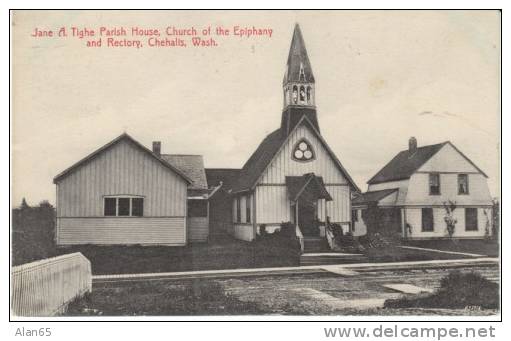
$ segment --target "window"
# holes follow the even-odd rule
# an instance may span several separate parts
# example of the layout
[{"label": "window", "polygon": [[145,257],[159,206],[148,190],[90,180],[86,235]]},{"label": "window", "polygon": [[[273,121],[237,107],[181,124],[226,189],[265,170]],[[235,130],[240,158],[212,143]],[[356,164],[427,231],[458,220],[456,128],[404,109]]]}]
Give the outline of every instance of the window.
[{"label": "window", "polygon": [[358,210],[352,210],[352,220],[353,222],[357,222],[358,220]]},{"label": "window", "polygon": [[298,88],[295,84],[295,86],[293,86],[292,96],[292,100],[294,104],[296,104],[298,100]]},{"label": "window", "polygon": [[477,208],[465,208],[465,230],[468,231],[477,231],[478,229],[478,225]]},{"label": "window", "polygon": [[468,174],[459,174],[458,177],[458,194],[461,195],[465,195],[469,194],[468,178]]},{"label": "window", "polygon": [[116,216],[116,211],[117,201],[116,203],[117,198],[105,198],[104,203],[104,215],[107,216]]},{"label": "window", "polygon": [[429,176],[429,183],[430,195],[440,195],[440,174],[436,173],[430,173]]},{"label": "window", "polygon": [[240,223],[241,221],[241,201],[239,196],[237,199],[236,197],[236,222]]},{"label": "window", "polygon": [[143,216],[143,198],[132,198],[132,216]]},{"label": "window", "polygon": [[306,162],[314,160],[315,156],[314,152],[312,147],[308,141],[304,139],[301,139],[295,146],[292,153],[292,159],[296,161]]},{"label": "window", "polygon": [[251,221],[251,198],[252,197],[248,196],[246,198],[246,223],[250,223]]},{"label": "window", "polygon": [[430,232],[434,231],[433,208],[422,208],[422,231],[425,232]]},{"label": "window", "polygon": [[130,198],[118,198],[118,216],[129,216],[130,214]]},{"label": "window", "polygon": [[207,200],[188,200],[188,217],[207,217],[208,215]]},{"label": "window", "polygon": [[129,197],[124,196],[120,197],[104,197],[104,216],[136,216],[140,217],[143,216],[143,198],[139,197]]},{"label": "window", "polygon": [[309,85],[307,88],[307,103],[311,103],[311,88]]},{"label": "window", "polygon": [[306,87],[302,86],[300,88],[300,94],[299,92],[300,98],[300,102],[303,102],[301,103],[305,102],[305,88]]}]

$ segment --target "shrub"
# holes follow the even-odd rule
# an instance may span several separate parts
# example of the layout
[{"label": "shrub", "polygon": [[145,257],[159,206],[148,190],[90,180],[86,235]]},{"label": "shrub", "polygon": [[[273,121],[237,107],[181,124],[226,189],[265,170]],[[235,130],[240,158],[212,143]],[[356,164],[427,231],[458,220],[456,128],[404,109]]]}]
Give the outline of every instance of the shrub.
[{"label": "shrub", "polygon": [[410,308],[414,307],[429,308],[439,308],[462,309],[469,307],[479,307],[487,309],[498,309],[499,305],[499,285],[490,281],[479,274],[474,272],[468,273],[462,273],[458,271],[453,271],[441,280],[440,287],[436,292],[430,295],[411,298],[390,299],[385,301],[384,308]]}]

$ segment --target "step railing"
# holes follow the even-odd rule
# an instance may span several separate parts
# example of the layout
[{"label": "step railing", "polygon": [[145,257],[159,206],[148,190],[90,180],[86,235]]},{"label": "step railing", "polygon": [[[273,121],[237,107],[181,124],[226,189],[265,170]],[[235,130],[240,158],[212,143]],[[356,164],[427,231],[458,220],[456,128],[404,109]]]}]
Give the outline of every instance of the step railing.
[{"label": "step railing", "polygon": [[295,232],[296,236],[297,237],[300,244],[301,252],[302,254],[304,251],[304,238],[300,228],[298,224],[296,224]]}]

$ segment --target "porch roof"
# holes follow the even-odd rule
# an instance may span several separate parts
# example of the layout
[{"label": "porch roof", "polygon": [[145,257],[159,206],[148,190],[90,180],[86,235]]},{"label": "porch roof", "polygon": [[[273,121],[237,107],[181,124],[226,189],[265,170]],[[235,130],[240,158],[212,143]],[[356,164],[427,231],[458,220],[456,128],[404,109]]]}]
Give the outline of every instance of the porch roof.
[{"label": "porch roof", "polygon": [[398,188],[393,188],[391,189],[386,189],[375,191],[371,191],[363,193],[358,196],[352,200],[352,205],[354,206],[365,205],[374,203],[378,203],[381,200],[385,198],[389,195],[399,190]]},{"label": "porch roof", "polygon": [[322,177],[318,177],[313,173],[308,173],[301,176],[286,176],[286,185],[289,197],[291,201],[295,202],[301,198],[309,200],[324,199],[331,202],[332,198],[325,187]]}]

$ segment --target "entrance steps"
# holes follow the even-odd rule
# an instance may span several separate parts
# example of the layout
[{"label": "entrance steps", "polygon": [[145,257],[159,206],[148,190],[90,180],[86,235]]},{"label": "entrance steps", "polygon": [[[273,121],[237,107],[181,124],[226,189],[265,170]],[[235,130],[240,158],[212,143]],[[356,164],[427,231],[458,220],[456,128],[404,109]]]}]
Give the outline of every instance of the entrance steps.
[{"label": "entrance steps", "polygon": [[314,237],[304,236],[303,240],[304,242],[304,253],[330,252],[330,249],[327,241],[326,238],[322,237]]},{"label": "entrance steps", "polygon": [[314,237],[304,236],[304,252],[300,257],[300,265],[303,266],[319,265],[338,264],[343,264],[363,262],[367,261],[367,258],[362,254],[351,254],[331,251],[325,237]]}]

